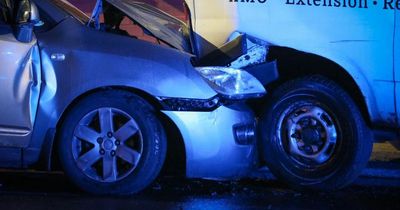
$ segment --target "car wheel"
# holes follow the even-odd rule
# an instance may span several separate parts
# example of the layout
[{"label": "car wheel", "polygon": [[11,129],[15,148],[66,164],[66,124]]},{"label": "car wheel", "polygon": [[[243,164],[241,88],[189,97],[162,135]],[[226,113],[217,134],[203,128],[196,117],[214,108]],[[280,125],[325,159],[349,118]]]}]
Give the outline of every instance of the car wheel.
[{"label": "car wheel", "polygon": [[328,191],[340,189],[354,181],[366,165],[369,159],[372,149],[372,136],[356,105],[347,93],[335,83],[321,76],[310,76],[287,82],[274,91],[260,123],[261,145],[263,156],[272,173],[279,178],[298,190],[323,190]]},{"label": "car wheel", "polygon": [[66,174],[77,186],[86,191],[97,194],[107,194],[126,195],[136,193],[148,186],[158,175],[165,159],[167,145],[164,130],[153,109],[145,100],[129,92],[112,90],[95,93],[84,98],[74,105],[65,118],[58,136],[59,138],[58,151],[61,164]]}]

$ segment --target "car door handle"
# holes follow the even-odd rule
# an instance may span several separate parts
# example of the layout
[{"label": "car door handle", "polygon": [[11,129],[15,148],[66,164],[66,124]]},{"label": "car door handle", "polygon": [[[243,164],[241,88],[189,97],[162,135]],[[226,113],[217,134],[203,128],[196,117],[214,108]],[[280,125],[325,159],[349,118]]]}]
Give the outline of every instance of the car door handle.
[{"label": "car door handle", "polygon": [[53,53],[55,54],[51,54],[51,60],[58,61],[64,61],[66,57],[65,54],[59,53]]}]

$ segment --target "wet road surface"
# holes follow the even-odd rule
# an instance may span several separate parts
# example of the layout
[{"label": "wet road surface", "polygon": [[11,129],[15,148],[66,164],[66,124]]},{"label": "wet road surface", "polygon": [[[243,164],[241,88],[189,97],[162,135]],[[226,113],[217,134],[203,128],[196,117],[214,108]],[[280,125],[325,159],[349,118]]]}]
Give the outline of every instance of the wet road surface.
[{"label": "wet road surface", "polygon": [[[97,210],[130,209],[237,209],[400,209],[400,183],[388,185],[386,181],[380,184],[382,180],[376,179],[362,178],[350,187],[336,193],[300,193],[292,190],[275,180],[262,181],[252,180],[233,182],[224,182],[197,180],[187,180],[172,178],[165,178],[144,192],[132,197],[114,197],[90,195],[79,191],[70,184],[62,174],[12,173],[7,172],[1,175],[1,180],[5,183],[1,186],[0,195],[0,209],[11,209],[15,210],[24,209],[93,209]],[[397,180],[384,180],[393,182]]]},{"label": "wet road surface", "polygon": [[[182,178],[164,177],[158,180],[147,190],[137,195],[129,197],[115,197],[90,195],[77,190],[66,178],[62,173],[45,174],[47,173],[4,171],[0,173],[0,209],[22,210],[29,209],[53,209],[58,210],[69,209],[106,210],[133,209],[222,209],[340,209],[400,209],[400,160],[396,155],[400,153],[391,154],[389,159],[385,155],[375,152],[370,167],[364,175],[351,186],[343,190],[332,193],[302,193],[292,190],[275,179],[259,180],[223,181],[187,180]],[[368,170],[373,172],[367,174]]]}]

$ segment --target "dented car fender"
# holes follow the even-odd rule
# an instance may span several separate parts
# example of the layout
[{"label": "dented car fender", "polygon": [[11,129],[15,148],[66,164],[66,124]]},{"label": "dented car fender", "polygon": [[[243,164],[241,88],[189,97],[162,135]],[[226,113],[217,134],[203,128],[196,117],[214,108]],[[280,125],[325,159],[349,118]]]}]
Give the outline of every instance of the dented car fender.
[{"label": "dented car fender", "polygon": [[[43,140],[48,131],[40,128],[55,128],[59,120],[70,104],[81,96],[97,89],[107,87],[116,87],[137,89],[155,97],[209,99],[217,94],[203,79],[197,72],[190,63],[191,55],[173,49],[126,37],[102,32],[83,26],[73,18],[68,18],[46,33],[37,33],[41,52],[43,85],[38,109],[38,115],[33,139],[30,143],[29,148],[32,153],[38,153]],[[17,146],[26,147],[29,141]],[[59,43],[64,43],[65,48]],[[119,44],[116,48],[115,43]]]}]

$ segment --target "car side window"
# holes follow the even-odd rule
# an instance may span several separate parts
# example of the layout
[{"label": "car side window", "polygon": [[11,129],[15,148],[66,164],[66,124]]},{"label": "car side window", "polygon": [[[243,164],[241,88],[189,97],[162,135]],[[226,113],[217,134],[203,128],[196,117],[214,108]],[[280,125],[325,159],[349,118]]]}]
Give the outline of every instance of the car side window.
[{"label": "car side window", "polygon": [[30,1],[26,0],[19,0],[19,2],[18,3],[14,3],[16,8],[14,8],[15,13],[15,18],[14,22],[17,24],[21,24],[29,22],[30,18]]},{"label": "car side window", "polygon": [[12,18],[12,13],[13,9],[11,0],[0,0],[0,35],[7,34],[12,32],[10,25],[11,25],[12,21],[11,16]]},{"label": "car side window", "polygon": [[0,24],[6,24],[7,20],[6,18],[6,14],[4,10],[3,9],[2,7],[1,9],[0,20]]},{"label": "car side window", "polygon": [[4,25],[7,24],[11,24],[12,20],[13,6],[11,0],[0,0],[0,24]]},{"label": "car side window", "polygon": [[101,22],[104,26],[105,31],[119,34],[154,43],[159,43],[157,44],[168,46],[160,40],[158,40],[154,37],[149,34],[150,33],[145,30],[137,24],[131,19],[119,10],[113,6],[109,4],[105,4],[103,9],[104,15],[100,18]]}]

